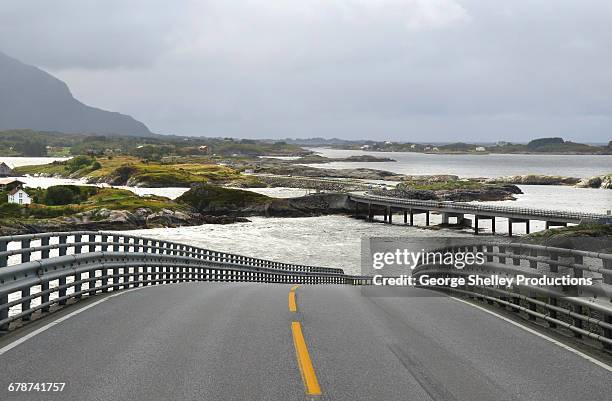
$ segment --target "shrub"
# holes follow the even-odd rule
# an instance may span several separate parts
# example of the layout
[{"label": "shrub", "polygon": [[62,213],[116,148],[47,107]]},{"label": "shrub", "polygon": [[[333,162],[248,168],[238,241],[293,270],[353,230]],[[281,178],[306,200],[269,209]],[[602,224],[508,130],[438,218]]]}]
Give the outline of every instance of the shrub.
[{"label": "shrub", "polygon": [[94,159],[88,156],[86,156],[80,155],[82,156],[77,156],[71,159],[66,162],[66,170],[67,170],[71,173],[91,165],[94,163]]},{"label": "shrub", "polygon": [[21,209],[19,205],[18,204],[10,203],[2,203],[4,204],[0,204],[0,216],[5,217],[19,217],[21,214]]},{"label": "shrub", "polygon": [[59,185],[57,186],[52,186],[46,189],[43,199],[43,204],[50,206],[68,205],[69,204],[85,202],[90,196],[98,192],[98,187],[89,187],[85,186],[81,187],[73,185]]}]

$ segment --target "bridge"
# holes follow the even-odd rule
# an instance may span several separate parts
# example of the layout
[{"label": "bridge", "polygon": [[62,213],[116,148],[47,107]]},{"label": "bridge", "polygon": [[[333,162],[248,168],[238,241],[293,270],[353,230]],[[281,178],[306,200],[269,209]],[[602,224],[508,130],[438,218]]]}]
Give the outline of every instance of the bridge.
[{"label": "bridge", "polygon": [[[124,400],[302,400],[315,398],[325,400],[609,400],[612,369],[604,351],[612,345],[612,255],[530,245],[475,244],[451,251],[482,250],[488,259],[480,274],[521,272],[535,276],[545,273],[591,276],[599,283],[582,294],[570,293],[568,289],[518,287],[511,290],[490,286],[434,289],[424,288],[403,288],[398,296],[377,296],[371,277],[347,274],[341,269],[282,263],[210,250],[162,240],[117,233],[80,231],[0,237],[0,324],[4,332],[0,339],[0,363],[4,366],[0,389],[1,399]],[[468,273],[449,270],[446,266],[420,265],[414,274],[444,277]],[[58,392],[27,391],[29,383],[56,383]]]},{"label": "bridge", "polygon": [[508,232],[511,237],[513,233],[513,224],[518,223],[526,224],[526,234],[530,234],[530,220],[545,221],[547,229],[553,226],[565,226],[569,223],[578,224],[584,221],[612,222],[612,217],[604,214],[585,213],[543,209],[488,205],[460,202],[422,200],[372,195],[359,193],[351,193],[348,198],[355,203],[355,214],[359,215],[362,209],[359,205],[366,205],[367,219],[373,221],[377,213],[383,214],[384,222],[392,223],[394,213],[403,213],[404,224],[414,225],[414,214],[425,214],[426,225],[430,226],[430,212],[442,213],[442,224],[448,224],[451,218],[456,218],[457,224],[461,224],[464,220],[466,215],[471,215],[474,219],[472,225],[476,236],[479,232],[479,220],[490,220],[492,231],[496,232],[496,217],[508,218]]}]

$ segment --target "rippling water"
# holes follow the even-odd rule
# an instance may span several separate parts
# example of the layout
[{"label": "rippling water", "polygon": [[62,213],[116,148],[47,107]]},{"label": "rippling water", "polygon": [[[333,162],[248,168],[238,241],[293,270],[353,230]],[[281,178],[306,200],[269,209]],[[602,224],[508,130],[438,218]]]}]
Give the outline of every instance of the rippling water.
[{"label": "rippling water", "polygon": [[187,243],[207,248],[290,263],[303,264],[344,268],[347,273],[358,274],[360,263],[360,241],[362,237],[393,236],[464,236],[465,233],[448,230],[440,231],[426,230],[400,225],[375,224],[343,216],[324,216],[301,218],[274,218],[252,217],[250,223],[239,223],[228,225],[206,225],[190,227],[137,230],[133,232],[144,236]]},{"label": "rippling water", "polygon": [[[360,261],[360,239],[364,237],[387,236],[466,236],[469,230],[428,230],[396,224],[392,226],[380,223],[374,224],[344,216],[324,216],[307,218],[275,218],[253,217],[249,223],[141,230],[134,231],[146,236],[186,243],[213,249],[286,262],[344,268],[349,273],[358,273]],[[516,206],[571,210],[600,213],[612,208],[612,190],[586,189],[557,186],[520,186],[526,194],[517,196],[517,201],[492,202]],[[174,198],[183,193],[187,188],[126,188],[140,194],[150,193]],[[47,186],[65,183],[82,184],[83,181],[36,177],[24,177],[24,181],[30,186]],[[252,189],[270,196],[287,197],[304,195],[306,190],[287,188]],[[462,167],[453,170],[447,165],[437,167],[439,173],[466,175]],[[507,219],[497,219],[497,233],[505,233],[507,229]],[[497,170],[491,166],[479,169],[484,172],[488,167],[490,175],[507,175],[507,170]],[[544,228],[544,223],[532,222],[532,232]],[[416,225],[424,225],[424,216],[416,215],[415,220]],[[490,225],[489,221],[481,221],[479,225],[488,231]],[[441,220],[439,215],[432,215],[432,224],[438,224]],[[523,225],[516,225],[514,230],[516,234],[524,232]],[[401,223],[401,215],[394,218],[395,223]],[[31,164],[33,159],[29,158],[21,164]],[[433,172],[418,170],[418,174],[429,174]],[[362,163],[367,167],[380,163]],[[577,175],[560,171],[556,174]],[[386,163],[384,168],[388,169],[393,163]],[[595,175],[592,170],[584,175]],[[354,163],[346,163],[351,167],[356,167]],[[525,169],[516,174],[524,174]],[[472,156],[479,159],[483,156]]]},{"label": "rippling water", "polygon": [[336,158],[363,155],[392,158],[397,162],[369,162],[365,163],[345,162],[337,162],[322,164],[312,164],[313,167],[338,168],[355,168],[360,167],[385,170],[397,173],[410,175],[453,174],[462,177],[493,177],[532,174],[555,175],[578,177],[588,177],[605,174],[612,173],[612,155],[533,155],[511,154],[485,154],[481,155],[465,154],[429,154],[406,152],[371,152],[352,150],[341,150],[325,148],[311,148],[323,156]]},{"label": "rippling water", "polygon": [[0,162],[5,162],[8,166],[12,168],[21,166],[32,165],[36,165],[47,164],[56,161],[66,160],[70,158],[54,157],[0,157]]}]

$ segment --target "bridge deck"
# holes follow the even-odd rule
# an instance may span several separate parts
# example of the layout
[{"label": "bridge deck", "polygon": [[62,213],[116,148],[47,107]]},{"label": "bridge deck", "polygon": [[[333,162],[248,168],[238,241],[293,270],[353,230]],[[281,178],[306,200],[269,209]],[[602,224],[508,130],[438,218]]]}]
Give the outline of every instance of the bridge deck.
[{"label": "bridge deck", "polygon": [[[43,381],[67,382],[66,389],[60,395],[63,400],[103,399],[108,400],[196,400],[306,400],[289,327],[292,320],[300,319],[322,393],[321,400],[548,400],[573,399],[608,400],[612,373],[561,347],[489,314],[446,296],[379,298],[364,297],[358,288],[343,286],[303,286],[297,289],[298,313],[293,315],[287,308],[288,285],[185,283],[178,285],[151,287],[121,294],[64,321],[0,355],[0,364],[11,367],[2,374],[0,398],[19,400],[50,399],[45,393],[7,393],[8,382]],[[411,289],[422,294],[428,290]]]},{"label": "bridge deck", "polygon": [[584,220],[591,221],[610,218],[610,216],[600,214],[531,208],[526,208],[506,206],[498,206],[460,202],[419,200],[413,199],[405,199],[394,197],[377,196],[364,194],[351,194],[350,199],[356,202],[377,205],[393,207],[399,209],[408,209],[434,211],[446,213],[467,214],[482,216],[487,216],[504,217],[512,219],[538,220],[565,223],[579,223]]}]

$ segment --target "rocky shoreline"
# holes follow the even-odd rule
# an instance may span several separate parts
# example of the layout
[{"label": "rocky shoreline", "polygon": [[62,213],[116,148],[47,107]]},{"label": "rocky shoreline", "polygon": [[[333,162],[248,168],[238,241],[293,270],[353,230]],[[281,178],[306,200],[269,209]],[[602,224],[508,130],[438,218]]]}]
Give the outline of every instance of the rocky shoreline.
[{"label": "rocky shoreline", "polygon": [[393,190],[379,189],[369,191],[375,195],[390,196],[407,199],[433,200],[465,202],[478,201],[492,201],[515,200],[514,195],[524,193],[515,185],[486,185],[480,188],[465,188],[433,190],[429,189],[414,189],[407,185],[400,183]]},{"label": "rocky shoreline", "polygon": [[494,184],[505,184],[528,185],[553,185],[574,186],[580,188],[593,188],[612,189],[612,174],[607,174],[605,175],[583,178],[560,176],[536,175],[531,175],[511,176],[492,178],[484,178],[480,179],[482,182]]},{"label": "rocky shoreline", "polygon": [[238,222],[250,222],[245,218],[236,216],[216,215],[210,215],[181,211],[174,211],[166,209],[156,212],[146,208],[137,209],[133,211],[121,210],[111,210],[102,208],[76,214],[72,216],[38,220],[34,221],[18,219],[3,220],[0,226],[0,236],[38,233],[54,231],[103,230],[116,230],[120,231],[127,230],[172,227],[191,226],[205,224],[230,224]]}]

